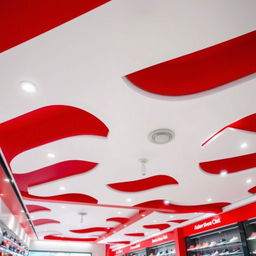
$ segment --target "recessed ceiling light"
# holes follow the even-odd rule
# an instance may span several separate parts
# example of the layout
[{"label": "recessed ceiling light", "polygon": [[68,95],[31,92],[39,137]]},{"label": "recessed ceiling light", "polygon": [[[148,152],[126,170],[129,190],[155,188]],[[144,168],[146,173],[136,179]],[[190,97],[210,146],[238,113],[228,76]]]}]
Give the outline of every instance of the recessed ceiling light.
[{"label": "recessed ceiling light", "polygon": [[118,210],[117,214],[121,214],[123,212],[119,211]]},{"label": "recessed ceiling light", "polygon": [[143,217],[147,216],[145,214],[141,214],[142,218]]},{"label": "recessed ceiling light", "polygon": [[32,216],[31,215],[31,219],[34,219],[36,217]]},{"label": "recessed ceiling light", "polygon": [[171,215],[170,214],[169,218],[173,218],[175,216]]},{"label": "recessed ceiling light", "polygon": [[131,198],[127,198],[126,200],[127,202],[131,202],[133,200]]},{"label": "recessed ceiling light", "polygon": [[64,209],[67,207],[64,205],[62,205],[61,208]]},{"label": "recessed ceiling light", "polygon": [[22,90],[28,93],[34,93],[36,92],[36,88],[35,84],[30,81],[22,81],[21,83],[20,81],[20,85],[22,89]]},{"label": "recessed ceiling light", "polygon": [[51,158],[55,158],[55,154],[53,153],[49,153],[48,152],[47,157],[53,159]]},{"label": "recessed ceiling light", "polygon": [[64,188],[66,187],[62,186],[58,188],[63,191],[66,189]]},{"label": "recessed ceiling light", "polygon": [[225,170],[224,170],[220,172],[220,174],[222,177],[227,175],[228,172]]},{"label": "recessed ceiling light", "polygon": [[22,213],[24,213],[24,210],[19,211]]},{"label": "recessed ceiling light", "polygon": [[208,198],[207,201],[210,202],[212,201],[212,198]]},{"label": "recessed ceiling light", "polygon": [[4,180],[5,182],[9,182],[11,181],[7,178],[5,178]]},{"label": "recessed ceiling light", "polygon": [[157,144],[165,144],[169,142],[174,136],[174,132],[169,129],[158,129],[151,132],[150,132],[149,136],[149,140],[154,143]]},{"label": "recessed ceiling light", "polygon": [[240,146],[240,148],[245,149],[243,148],[247,148],[248,144],[246,143],[242,143]]},{"label": "recessed ceiling light", "polygon": [[153,219],[153,223],[156,223],[158,221],[154,220]]},{"label": "recessed ceiling light", "polygon": [[171,204],[170,203],[170,201],[168,200],[164,200],[164,204],[167,205]]},{"label": "recessed ceiling light", "polygon": [[248,184],[252,182],[252,178],[251,180],[250,178],[246,180],[246,184],[247,182]]}]

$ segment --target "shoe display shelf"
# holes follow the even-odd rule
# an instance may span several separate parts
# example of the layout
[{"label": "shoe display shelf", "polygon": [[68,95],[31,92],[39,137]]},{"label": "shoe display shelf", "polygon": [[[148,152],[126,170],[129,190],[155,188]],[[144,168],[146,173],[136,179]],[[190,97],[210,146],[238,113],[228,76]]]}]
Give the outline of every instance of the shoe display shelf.
[{"label": "shoe display shelf", "polygon": [[245,231],[246,235],[246,239],[248,246],[250,255],[256,255],[256,219],[252,219],[245,222],[244,223]]},{"label": "shoe display shelf", "polygon": [[131,256],[146,256],[146,249],[142,249],[144,250],[135,251],[137,252],[132,252],[126,255]]},{"label": "shoe display shelf", "polygon": [[174,242],[168,242],[170,243],[163,244],[148,248],[147,251],[147,256],[176,256],[176,252]]},{"label": "shoe display shelf", "polygon": [[204,233],[192,236],[186,239],[187,253],[188,256],[215,256],[220,255],[218,256],[227,255],[247,255],[244,249],[244,244],[242,241],[240,227],[237,225],[234,225]]}]

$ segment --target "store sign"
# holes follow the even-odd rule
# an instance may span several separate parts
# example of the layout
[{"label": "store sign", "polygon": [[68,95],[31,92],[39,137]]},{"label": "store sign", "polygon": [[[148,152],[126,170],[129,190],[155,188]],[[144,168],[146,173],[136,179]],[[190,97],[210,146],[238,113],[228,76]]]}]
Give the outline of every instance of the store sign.
[{"label": "store sign", "polygon": [[132,250],[140,248],[140,243],[136,244],[132,246],[130,246],[131,251]]},{"label": "store sign", "polygon": [[194,230],[198,230],[208,227],[216,225],[221,223],[221,221],[220,217],[216,218],[215,218],[210,221],[204,222],[203,223],[194,225]]},{"label": "store sign", "polygon": [[156,238],[153,238],[151,242],[153,243],[151,244],[161,242],[167,240],[168,240],[168,235],[165,234],[165,235],[160,236]]}]

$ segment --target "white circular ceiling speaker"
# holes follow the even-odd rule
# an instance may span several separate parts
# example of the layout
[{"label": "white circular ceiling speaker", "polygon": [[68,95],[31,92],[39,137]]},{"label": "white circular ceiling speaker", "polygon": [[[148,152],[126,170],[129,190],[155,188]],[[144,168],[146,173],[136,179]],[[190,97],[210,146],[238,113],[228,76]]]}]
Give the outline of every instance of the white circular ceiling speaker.
[{"label": "white circular ceiling speaker", "polygon": [[173,140],[174,135],[173,131],[172,131],[169,129],[159,129],[152,131],[149,135],[149,140],[154,143],[157,144],[165,144],[171,141],[172,138]]}]

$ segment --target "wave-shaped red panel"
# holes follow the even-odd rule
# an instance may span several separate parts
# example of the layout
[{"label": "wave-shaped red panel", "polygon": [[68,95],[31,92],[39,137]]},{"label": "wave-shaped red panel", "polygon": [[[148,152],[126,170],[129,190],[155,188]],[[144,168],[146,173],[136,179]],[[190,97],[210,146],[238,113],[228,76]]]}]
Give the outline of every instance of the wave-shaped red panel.
[{"label": "wave-shaped red panel", "polygon": [[173,96],[178,96],[192,94],[205,91],[225,84],[253,73],[256,71],[255,58],[256,60],[256,30],[238,37],[193,53],[188,54],[144,69],[133,73],[126,76],[133,84],[146,91],[157,94]]},{"label": "wave-shaped red panel", "polygon": [[47,235],[49,236],[44,236],[44,239],[49,240],[55,240],[70,241],[85,242],[93,242],[97,240],[97,238],[80,238],[64,237],[59,236]]},{"label": "wave-shaped red panel", "polygon": [[58,224],[61,222],[56,220],[50,219],[36,219],[38,220],[33,220],[34,227],[35,226],[37,226],[47,224]]},{"label": "wave-shaped red panel", "polygon": [[93,115],[81,109],[75,107],[62,105],[54,105],[41,108],[25,114],[0,124],[0,145],[8,163],[18,154],[35,147],[61,139],[79,135],[93,135],[106,137],[108,133],[108,129],[103,122]]},{"label": "wave-shaped red panel", "polygon": [[143,225],[143,228],[150,229],[159,229],[161,231],[165,229],[170,227],[170,225],[168,224],[154,224],[150,225]]},{"label": "wave-shaped red panel", "polygon": [[107,243],[109,244],[129,244],[132,242],[128,241],[116,241],[112,242]]},{"label": "wave-shaped red panel", "polygon": [[118,222],[122,224],[126,223],[129,219],[130,218],[118,217],[114,217],[106,219],[106,221],[113,221]]},{"label": "wave-shaped red panel", "polygon": [[223,159],[216,160],[205,162],[199,163],[199,166],[205,171],[209,173],[216,174],[220,174],[221,171],[225,170],[229,173],[232,173],[241,171],[256,167],[256,153],[252,153],[252,154],[243,155],[241,156]]},{"label": "wave-shaped red panel", "polygon": [[47,196],[45,197],[32,195],[26,192],[21,191],[21,194],[25,199],[37,201],[58,202],[67,203],[79,203],[84,204],[82,203],[89,204],[87,203],[97,204],[98,200],[90,196],[84,194],[74,193],[64,194],[51,196]]},{"label": "wave-shaped red panel", "polygon": [[206,145],[209,142],[213,139],[219,134],[225,130],[225,129],[230,128],[238,129],[247,131],[252,132],[256,132],[256,115],[254,112],[254,114],[247,116],[237,121],[226,126],[214,134],[204,142],[203,141],[202,146]]},{"label": "wave-shaped red panel", "polygon": [[170,220],[167,222],[181,223],[189,220],[187,219],[180,219],[178,220]]},{"label": "wave-shaped red panel", "polygon": [[106,227],[94,227],[85,229],[74,230],[70,230],[70,232],[77,233],[89,233],[102,231],[103,232],[107,232],[110,230]]},{"label": "wave-shaped red panel", "polygon": [[90,170],[96,166],[98,164],[94,163],[85,161],[75,160],[69,160],[71,161],[66,161],[51,165],[28,173],[22,174],[13,174],[14,177],[17,183],[20,190],[25,192],[28,191],[28,187],[37,185],[52,181],[86,172]]},{"label": "wave-shaped red panel", "polygon": [[256,194],[256,186],[255,186],[247,191],[250,193],[255,194]]},{"label": "wave-shaped red panel", "polygon": [[26,41],[73,19],[109,1],[110,0],[95,0],[91,1],[77,0],[48,1],[42,1],[21,0],[13,2],[7,1],[1,3],[0,13],[1,19],[0,25],[1,29],[1,33],[0,52],[4,51]]},{"label": "wave-shaped red panel", "polygon": [[108,186],[116,190],[122,191],[125,192],[134,192],[143,191],[161,186],[168,185],[178,184],[177,180],[169,176],[165,175],[156,175],[154,176],[142,179],[131,181],[116,183],[108,184]]},{"label": "wave-shaped red panel", "polygon": [[35,205],[26,205],[27,208],[30,214],[31,213],[41,211],[52,211],[48,208],[43,206]]},{"label": "wave-shaped red panel", "polygon": [[124,235],[129,236],[138,237],[142,237],[146,235],[143,233],[127,233]]},{"label": "wave-shaped red panel", "polygon": [[230,204],[230,203],[225,202],[208,204],[200,205],[180,205],[170,204],[168,205],[164,204],[165,200],[151,200],[153,201],[149,201],[135,205],[133,206],[135,207],[148,208],[156,211],[170,213],[190,213],[194,212],[211,213],[220,213],[222,210],[222,208]]}]

